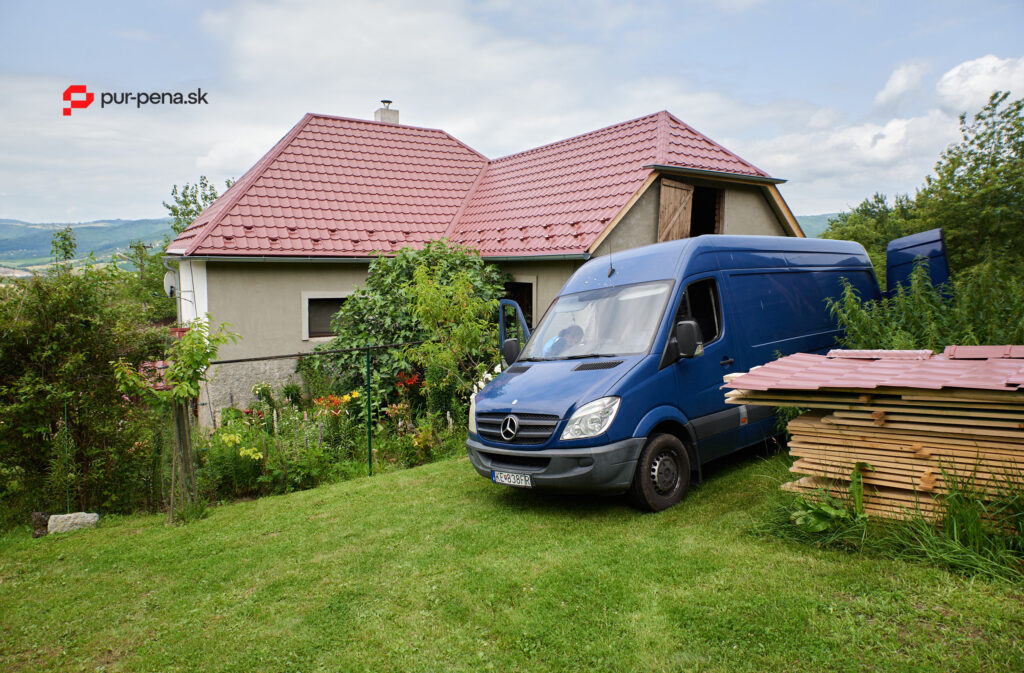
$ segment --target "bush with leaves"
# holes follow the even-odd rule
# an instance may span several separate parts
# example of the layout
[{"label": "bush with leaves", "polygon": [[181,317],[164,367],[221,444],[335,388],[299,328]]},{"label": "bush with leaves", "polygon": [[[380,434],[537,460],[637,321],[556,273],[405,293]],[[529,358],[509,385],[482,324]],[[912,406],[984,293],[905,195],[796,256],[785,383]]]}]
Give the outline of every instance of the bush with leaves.
[{"label": "bush with leaves", "polygon": [[[485,302],[494,301],[504,294],[504,277],[494,266],[486,264],[476,251],[445,240],[427,242],[422,249],[404,248],[391,257],[380,256],[371,263],[365,285],[350,295],[332,322],[337,337],[317,350],[330,350],[421,341],[433,336],[416,313],[416,300],[409,290],[415,281],[415,273],[418,268],[430,269],[432,283],[440,287],[450,286],[454,279],[461,277],[472,295]],[[365,351],[302,358],[298,368],[314,397],[332,393],[340,394],[354,389],[362,391],[366,388]],[[398,400],[396,383],[399,376],[411,373],[415,369],[404,348],[374,350],[371,355],[371,390],[374,404],[380,409]]]},{"label": "bush with leaves", "polygon": [[[90,264],[73,271],[74,242],[69,233],[54,240],[55,262],[47,274],[0,284],[0,480],[0,507],[9,521],[35,509],[63,512],[66,508],[124,512],[155,505],[160,499],[153,458],[157,447],[155,417],[150,410],[126,403],[107,362],[120,358],[137,363],[160,352],[169,338],[168,330],[151,328],[143,321],[147,310],[126,288],[124,273],[112,267],[98,268]],[[64,475],[50,475],[55,466],[62,470]]]},{"label": "bush with leaves", "polygon": [[497,326],[494,319],[498,306],[497,298],[486,299],[476,294],[470,274],[460,271],[446,284],[435,283],[437,271],[434,267],[421,266],[415,270],[413,283],[409,285],[409,294],[414,302],[414,316],[426,332],[427,341],[407,350],[407,356],[424,374],[423,392],[426,398],[428,413],[454,412],[460,421],[474,384],[498,363],[499,354],[495,346],[497,339]]},{"label": "bush with leaves", "polygon": [[930,283],[926,266],[918,266],[911,274],[909,286],[903,286],[891,297],[863,303],[853,288],[846,284],[841,298],[830,302],[829,307],[844,334],[839,343],[844,347],[854,349],[929,349],[940,353],[947,345],[1024,344],[1024,283],[1021,276],[1014,276],[995,262],[989,261],[977,265],[961,275],[945,288],[936,290]]}]

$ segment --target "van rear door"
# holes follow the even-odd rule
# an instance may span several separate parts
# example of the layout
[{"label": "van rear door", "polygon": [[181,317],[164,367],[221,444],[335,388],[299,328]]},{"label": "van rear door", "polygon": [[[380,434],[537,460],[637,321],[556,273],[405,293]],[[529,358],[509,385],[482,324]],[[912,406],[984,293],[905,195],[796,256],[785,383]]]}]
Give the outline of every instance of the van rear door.
[{"label": "van rear door", "polygon": [[909,285],[909,277],[916,263],[923,260],[927,262],[931,283],[935,288],[949,281],[949,270],[942,230],[937,228],[890,241],[887,246],[886,273],[886,295],[891,296],[900,284]]}]

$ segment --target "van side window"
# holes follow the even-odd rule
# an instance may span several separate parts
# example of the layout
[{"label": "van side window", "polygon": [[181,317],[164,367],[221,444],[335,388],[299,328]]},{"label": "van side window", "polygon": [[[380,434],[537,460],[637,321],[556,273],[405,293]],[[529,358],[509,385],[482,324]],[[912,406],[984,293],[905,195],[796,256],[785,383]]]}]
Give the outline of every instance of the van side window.
[{"label": "van side window", "polygon": [[701,331],[703,343],[707,344],[715,340],[720,336],[722,323],[720,302],[715,280],[708,278],[691,283],[685,290],[677,312],[675,322],[686,320],[693,320],[697,322]]}]

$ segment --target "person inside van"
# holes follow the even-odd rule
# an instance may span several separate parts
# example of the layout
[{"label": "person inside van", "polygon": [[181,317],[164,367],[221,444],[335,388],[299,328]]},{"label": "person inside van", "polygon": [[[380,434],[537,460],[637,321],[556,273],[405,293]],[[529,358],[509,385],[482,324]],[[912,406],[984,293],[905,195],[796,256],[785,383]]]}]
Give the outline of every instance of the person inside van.
[{"label": "person inside van", "polygon": [[578,325],[573,324],[561,330],[557,336],[549,340],[545,345],[542,352],[544,357],[557,357],[570,348],[577,345],[582,342],[584,334],[583,329]]}]

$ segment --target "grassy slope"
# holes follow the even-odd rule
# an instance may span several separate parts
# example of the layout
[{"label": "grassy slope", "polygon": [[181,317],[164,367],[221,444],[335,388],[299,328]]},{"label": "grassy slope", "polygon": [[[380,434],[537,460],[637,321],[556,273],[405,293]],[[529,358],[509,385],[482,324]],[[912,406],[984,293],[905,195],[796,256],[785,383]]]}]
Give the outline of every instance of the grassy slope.
[{"label": "grassy slope", "polygon": [[161,516],[109,517],[97,530],[32,540],[22,531],[3,540],[0,552],[0,666],[6,670],[76,670],[501,671],[839,671],[1020,671],[1024,665],[1024,615],[1020,587],[961,579],[936,569],[756,539],[744,532],[784,470],[782,461],[749,461],[720,468],[680,506],[658,515],[640,515],[617,500],[554,497],[496,487],[475,475],[465,458],[295,494],[217,508],[207,519],[185,527],[166,527]]}]

